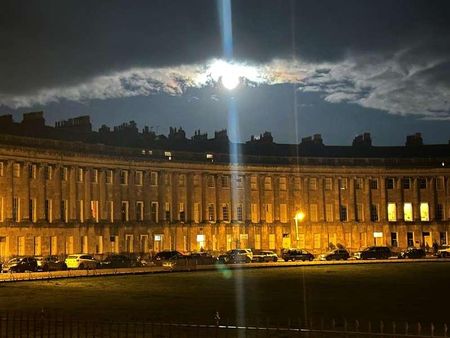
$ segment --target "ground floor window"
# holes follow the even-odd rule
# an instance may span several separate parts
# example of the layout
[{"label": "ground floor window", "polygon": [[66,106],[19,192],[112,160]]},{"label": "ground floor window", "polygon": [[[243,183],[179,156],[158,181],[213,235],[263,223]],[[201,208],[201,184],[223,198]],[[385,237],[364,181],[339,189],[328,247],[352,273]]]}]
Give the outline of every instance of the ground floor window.
[{"label": "ground floor window", "polygon": [[447,245],[447,232],[440,232],[440,244],[441,246],[446,245]]},{"label": "ground floor window", "polygon": [[269,234],[269,249],[270,249],[274,250],[276,247],[276,241],[275,234]]},{"label": "ground floor window", "polygon": [[397,234],[396,232],[392,232],[391,235],[391,246],[394,247],[398,247]]},{"label": "ground floor window", "polygon": [[414,245],[414,236],[413,232],[407,232],[407,246],[409,247],[413,247]]}]

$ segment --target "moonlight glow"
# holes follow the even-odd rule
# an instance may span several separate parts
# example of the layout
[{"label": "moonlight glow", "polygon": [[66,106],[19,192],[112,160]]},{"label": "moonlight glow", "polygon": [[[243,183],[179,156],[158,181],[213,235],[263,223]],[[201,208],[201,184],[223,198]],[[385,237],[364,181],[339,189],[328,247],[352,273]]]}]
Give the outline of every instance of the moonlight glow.
[{"label": "moonlight glow", "polygon": [[215,60],[210,63],[206,70],[205,75],[211,79],[216,83],[221,83],[223,87],[229,90],[233,90],[245,79],[258,83],[262,82],[262,79],[256,67],[251,66],[243,64],[227,62],[223,60]]}]

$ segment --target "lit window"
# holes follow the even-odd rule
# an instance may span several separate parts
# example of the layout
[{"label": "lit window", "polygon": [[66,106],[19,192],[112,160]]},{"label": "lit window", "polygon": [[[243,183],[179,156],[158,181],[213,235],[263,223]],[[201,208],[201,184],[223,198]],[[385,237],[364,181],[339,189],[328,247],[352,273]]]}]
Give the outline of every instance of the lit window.
[{"label": "lit window", "polygon": [[412,203],[404,203],[404,220],[407,221],[413,221],[413,212]]},{"label": "lit window", "polygon": [[388,203],[388,220],[389,222],[393,222],[397,221],[396,208],[396,204],[394,203]]},{"label": "lit window", "polygon": [[429,221],[429,207],[428,203],[421,203],[420,206],[420,215],[421,221]]}]

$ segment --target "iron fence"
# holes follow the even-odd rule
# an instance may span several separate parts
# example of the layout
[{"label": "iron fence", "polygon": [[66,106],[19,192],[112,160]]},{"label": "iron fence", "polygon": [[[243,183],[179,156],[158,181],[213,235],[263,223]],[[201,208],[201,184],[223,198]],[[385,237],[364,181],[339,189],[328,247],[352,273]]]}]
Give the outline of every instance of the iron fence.
[{"label": "iron fence", "polygon": [[299,320],[280,323],[274,323],[269,320],[255,322],[254,324],[236,325],[226,321],[218,320],[209,324],[169,322],[135,321],[106,321],[75,318],[55,312],[41,312],[36,313],[22,312],[6,312],[0,315],[0,337],[28,337],[32,338],[71,337],[96,337],[100,338],[139,337],[157,338],[182,337],[216,338],[233,337],[270,337],[289,338],[293,337],[312,338],[327,338],[331,337],[354,338],[380,337],[387,338],[399,338],[404,337],[427,338],[431,337],[440,338],[448,337],[448,325],[443,323],[437,325],[433,323],[382,321],[334,319],[325,319],[311,320],[307,322]]}]

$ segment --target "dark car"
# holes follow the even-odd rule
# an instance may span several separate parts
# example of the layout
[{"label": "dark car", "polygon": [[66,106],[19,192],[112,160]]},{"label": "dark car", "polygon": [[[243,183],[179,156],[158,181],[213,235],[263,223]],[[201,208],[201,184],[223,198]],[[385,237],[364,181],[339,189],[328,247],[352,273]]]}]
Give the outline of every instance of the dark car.
[{"label": "dark car", "polygon": [[65,264],[64,260],[62,260],[57,256],[52,255],[50,256],[40,257],[36,257],[37,265],[37,269],[40,271],[51,271],[66,270],[67,268],[66,264]]},{"label": "dark car", "polygon": [[364,249],[364,250],[356,252],[353,256],[357,259],[365,260],[368,259],[387,259],[392,256],[392,252],[391,252],[390,248],[383,246],[372,246],[370,247]]},{"label": "dark car", "polygon": [[37,271],[37,262],[35,258],[33,257],[23,257],[19,258],[14,258],[10,260],[5,264],[4,264],[2,268],[2,272],[23,272],[30,271],[34,272]]},{"label": "dark car", "polygon": [[206,252],[194,252],[186,256],[190,261],[197,265],[211,265],[217,263],[217,258]]},{"label": "dark car", "polygon": [[350,256],[349,252],[345,249],[336,249],[334,250],[320,255],[320,260],[347,260]]},{"label": "dark car", "polygon": [[283,260],[287,262],[287,261],[291,260],[294,261],[298,260],[305,261],[311,261],[314,259],[314,255],[305,250],[301,249],[290,249],[283,252],[282,255]]},{"label": "dark car", "polygon": [[228,264],[245,263],[249,263],[251,262],[253,258],[253,254],[251,250],[249,249],[234,249],[229,251],[225,254],[219,256],[218,258],[218,262],[221,263]]},{"label": "dark car", "polygon": [[412,259],[417,258],[423,258],[427,255],[426,254],[425,250],[421,248],[410,247],[405,250],[401,251],[398,255],[398,258],[403,259],[408,258]]},{"label": "dark car", "polygon": [[134,261],[129,257],[125,255],[116,254],[112,254],[107,256],[104,260],[100,262],[102,268],[109,268],[113,269],[118,268],[127,268],[131,267],[136,266],[136,262]]},{"label": "dark car", "polygon": [[154,265],[162,266],[165,261],[175,260],[176,259],[181,258],[186,256],[182,254],[182,253],[178,251],[173,250],[171,251],[163,251],[158,253],[154,256],[153,261],[156,264]]}]

